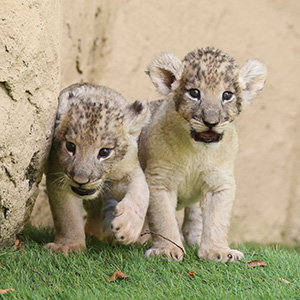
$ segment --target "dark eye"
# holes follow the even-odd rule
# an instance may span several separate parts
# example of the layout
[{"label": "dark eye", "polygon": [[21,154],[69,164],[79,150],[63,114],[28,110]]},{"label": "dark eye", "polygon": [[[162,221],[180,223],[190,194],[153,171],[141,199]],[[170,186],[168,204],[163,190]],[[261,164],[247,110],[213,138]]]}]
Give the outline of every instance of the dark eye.
[{"label": "dark eye", "polygon": [[233,94],[233,93],[229,91],[225,91],[222,96],[223,101],[228,101],[232,98]]},{"label": "dark eye", "polygon": [[74,143],[67,141],[66,144],[66,149],[74,155],[76,150],[76,145]]},{"label": "dark eye", "polygon": [[192,89],[188,90],[188,92],[191,97],[199,100],[201,95],[199,90],[197,89]]},{"label": "dark eye", "polygon": [[98,159],[103,158],[107,158],[111,153],[112,149],[107,148],[103,148],[99,151],[98,155]]}]

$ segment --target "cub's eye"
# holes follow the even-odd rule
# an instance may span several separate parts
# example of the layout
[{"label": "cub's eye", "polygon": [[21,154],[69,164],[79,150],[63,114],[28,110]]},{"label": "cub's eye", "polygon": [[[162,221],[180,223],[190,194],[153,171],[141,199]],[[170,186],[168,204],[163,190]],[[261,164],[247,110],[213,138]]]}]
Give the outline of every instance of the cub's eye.
[{"label": "cub's eye", "polygon": [[233,93],[229,91],[225,91],[222,96],[223,101],[227,101],[231,100],[231,99],[233,95]]},{"label": "cub's eye", "polygon": [[192,89],[188,90],[189,95],[193,98],[196,99],[198,99],[199,100],[201,95],[200,91],[197,89]]},{"label": "cub's eye", "polygon": [[74,155],[76,150],[76,145],[74,143],[67,141],[66,144],[66,149],[71,153]]},{"label": "cub's eye", "polygon": [[112,149],[107,148],[104,148],[100,149],[100,150],[98,154],[98,159],[102,158],[106,158],[111,154],[112,150]]}]

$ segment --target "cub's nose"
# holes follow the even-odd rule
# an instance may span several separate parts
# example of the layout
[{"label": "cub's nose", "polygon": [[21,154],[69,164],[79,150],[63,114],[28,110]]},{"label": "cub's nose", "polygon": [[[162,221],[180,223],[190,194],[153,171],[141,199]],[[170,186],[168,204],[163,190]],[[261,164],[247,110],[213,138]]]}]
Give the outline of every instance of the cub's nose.
[{"label": "cub's nose", "polygon": [[218,125],[219,123],[219,121],[214,121],[208,120],[210,121],[204,120],[203,121],[203,122],[206,126],[210,128],[210,129]]},{"label": "cub's nose", "polygon": [[79,185],[80,186],[87,184],[90,182],[90,179],[88,178],[74,175],[72,178],[73,182]]}]

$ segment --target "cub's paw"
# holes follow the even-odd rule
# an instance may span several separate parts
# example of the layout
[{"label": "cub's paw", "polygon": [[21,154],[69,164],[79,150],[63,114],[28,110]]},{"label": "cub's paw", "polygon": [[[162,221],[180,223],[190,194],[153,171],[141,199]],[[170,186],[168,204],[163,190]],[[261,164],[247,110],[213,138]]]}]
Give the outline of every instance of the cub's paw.
[{"label": "cub's paw", "polygon": [[140,212],[138,207],[130,207],[125,204],[121,202],[115,208],[114,216],[115,216],[111,223],[111,228],[117,241],[123,244],[127,244],[136,242],[139,239],[144,223],[145,216]]},{"label": "cub's paw", "polygon": [[85,250],[86,248],[85,243],[81,243],[69,242],[70,243],[64,242],[59,242],[59,241],[57,242],[49,243],[44,246],[44,248],[47,248],[55,252],[64,252],[62,253],[67,254],[70,252],[81,252]]},{"label": "cub's paw", "polygon": [[[172,260],[177,261],[181,261],[183,258],[185,254],[180,248],[174,245],[171,245],[167,247],[154,247],[146,251],[145,254],[146,257],[159,256],[163,258],[169,258]],[[183,246],[182,249],[184,250]]]},{"label": "cub's paw", "polygon": [[200,248],[198,252],[198,257],[205,259],[214,260],[214,261],[227,263],[228,262],[238,262],[242,259],[244,258],[244,254],[240,251],[228,248],[213,250],[202,249]]}]

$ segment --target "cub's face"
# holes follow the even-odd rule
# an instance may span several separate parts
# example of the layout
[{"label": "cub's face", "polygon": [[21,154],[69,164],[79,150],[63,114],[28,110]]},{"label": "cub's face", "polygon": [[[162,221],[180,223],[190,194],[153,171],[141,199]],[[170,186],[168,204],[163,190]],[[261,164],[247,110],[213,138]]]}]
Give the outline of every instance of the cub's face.
[{"label": "cub's face", "polygon": [[63,171],[65,180],[69,189],[78,196],[88,199],[96,197],[100,192],[104,182],[109,176],[111,172],[125,156],[132,146],[136,148],[136,138],[139,133],[147,115],[148,108],[146,103],[135,102],[131,107],[121,95],[107,88],[85,84],[70,86],[60,94],[59,103],[57,122],[54,138],[55,147],[59,161],[60,167]]},{"label": "cub's face", "polygon": [[193,53],[184,58],[182,74],[173,91],[173,97],[176,109],[181,116],[190,123],[190,127],[191,135],[195,141],[200,141],[208,143],[215,142],[219,142],[222,138],[227,125],[234,121],[241,110],[241,90],[238,80],[238,69],[233,59],[220,52],[207,51]]},{"label": "cub's face", "polygon": [[77,101],[77,97],[70,106],[68,113],[62,118],[55,137],[58,147],[58,155],[61,167],[63,168],[66,178],[71,187],[72,191],[80,196],[89,196],[96,195],[100,189],[104,181],[111,171],[114,165],[123,159],[128,149],[129,139],[122,123],[124,116],[118,109],[118,112],[112,108],[97,104],[93,105],[89,100],[85,102]]},{"label": "cub's face", "polygon": [[223,135],[228,125],[233,122],[240,113],[244,105],[255,97],[257,91],[262,88],[265,80],[266,72],[266,68],[264,64],[257,60],[250,60],[244,64],[240,70],[234,60],[219,50],[210,48],[205,48],[189,53],[182,62],[172,54],[163,53],[155,57],[149,65],[149,74],[153,82],[161,93],[165,94],[174,101],[176,110],[189,124],[188,129],[192,138],[197,142],[210,143],[216,143],[222,140]]}]

